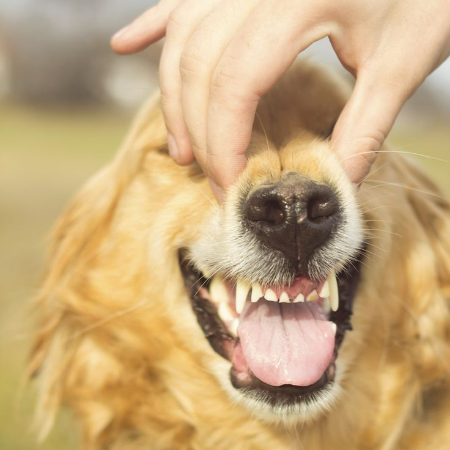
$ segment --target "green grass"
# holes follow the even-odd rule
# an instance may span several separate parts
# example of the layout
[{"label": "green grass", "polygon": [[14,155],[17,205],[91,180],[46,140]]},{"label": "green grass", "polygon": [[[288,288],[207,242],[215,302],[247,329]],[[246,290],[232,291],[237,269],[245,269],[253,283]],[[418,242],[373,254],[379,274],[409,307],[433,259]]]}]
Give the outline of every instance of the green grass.
[{"label": "green grass", "polygon": [[[29,387],[20,393],[21,386],[32,334],[35,327],[29,304],[39,284],[45,250],[45,241],[48,231],[68,200],[82,183],[114,154],[124,136],[129,125],[129,118],[116,114],[95,110],[80,110],[76,111],[40,109],[15,105],[0,105],[0,288],[0,448],[6,450],[28,450],[37,449],[36,435],[31,430],[34,402],[34,389]],[[58,419],[55,429],[48,438],[39,448],[43,450],[69,450],[79,448],[79,438],[70,413],[64,412]]]},{"label": "green grass", "polygon": [[414,158],[424,167],[428,174],[448,192],[450,192],[450,124],[441,123],[440,125],[419,131],[412,130],[399,132],[394,130],[389,140],[396,150],[415,153],[424,156],[413,155]]},{"label": "green grass", "polygon": [[[35,435],[30,432],[34,402],[33,388],[27,387],[20,397],[19,392],[34,325],[28,306],[38,286],[45,252],[45,238],[52,224],[76,189],[114,154],[124,136],[130,121],[128,117],[115,113],[98,110],[70,110],[39,109],[11,104],[0,104],[0,331],[0,450],[30,450],[38,448]],[[441,125],[428,130],[394,133],[391,140],[399,150],[419,153],[450,160],[450,131]],[[69,412],[63,412],[50,436],[39,448],[43,450],[70,450],[79,448],[79,439],[76,426]],[[450,164],[419,157],[419,161],[425,165],[434,178],[450,191]]]}]

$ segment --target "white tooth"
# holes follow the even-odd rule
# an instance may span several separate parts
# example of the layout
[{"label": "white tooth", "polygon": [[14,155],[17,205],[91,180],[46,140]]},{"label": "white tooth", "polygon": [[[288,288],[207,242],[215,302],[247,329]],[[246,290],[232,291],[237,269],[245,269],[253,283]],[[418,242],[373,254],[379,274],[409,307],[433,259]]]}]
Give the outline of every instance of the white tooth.
[{"label": "white tooth", "polygon": [[212,280],[210,284],[209,291],[213,302],[217,304],[228,303],[229,299],[229,293],[227,288],[224,282],[220,276],[216,275]]},{"label": "white tooth", "polygon": [[314,290],[307,296],[306,300],[309,302],[312,302],[317,300],[318,299],[318,295],[316,290]]},{"label": "white tooth", "polygon": [[328,298],[330,294],[329,285],[328,280],[326,280],[321,289],[319,293],[319,296],[322,298]]},{"label": "white tooth", "polygon": [[337,326],[333,321],[332,324],[332,328],[334,335],[336,335],[337,327]]},{"label": "white tooth", "polygon": [[279,298],[280,303],[289,303],[289,297],[288,295],[284,290],[280,296],[280,300]]},{"label": "white tooth", "polygon": [[304,302],[304,295],[300,293],[300,295],[299,293],[295,299],[294,298],[294,303],[303,302]]},{"label": "white tooth", "polygon": [[218,309],[218,313],[223,322],[232,321],[234,318],[233,313],[230,307],[229,307],[228,303],[222,302],[221,304],[220,302]]},{"label": "white tooth", "polygon": [[330,303],[329,298],[325,298],[323,301],[322,309],[325,315],[328,316],[330,312],[331,308],[330,307]]},{"label": "white tooth", "polygon": [[250,288],[250,284],[242,279],[238,279],[237,285],[236,288],[236,313],[241,314],[244,308],[248,292],[249,292]]},{"label": "white tooth", "polygon": [[256,302],[263,296],[261,287],[259,283],[256,282],[252,284],[251,302]]},{"label": "white tooth", "polygon": [[230,332],[235,336],[239,335],[238,334],[237,329],[238,331],[239,322],[239,318],[238,320],[237,318],[233,320],[230,326]]},{"label": "white tooth", "polygon": [[330,291],[330,304],[331,308],[333,311],[337,311],[339,307],[339,295],[337,281],[336,277],[334,273],[331,273],[328,278]]},{"label": "white tooth", "polygon": [[277,302],[278,300],[278,298],[276,294],[273,290],[269,289],[267,289],[264,295],[265,299],[269,301],[272,301]]}]

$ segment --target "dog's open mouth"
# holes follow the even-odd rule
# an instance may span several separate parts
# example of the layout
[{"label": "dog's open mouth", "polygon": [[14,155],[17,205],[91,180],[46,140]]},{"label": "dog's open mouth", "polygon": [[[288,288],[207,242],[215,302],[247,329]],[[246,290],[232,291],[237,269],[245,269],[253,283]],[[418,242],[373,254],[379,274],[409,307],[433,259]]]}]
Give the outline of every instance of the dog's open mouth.
[{"label": "dog's open mouth", "polygon": [[359,277],[359,257],[346,266],[336,277],[334,273],[317,283],[307,277],[297,277],[290,285],[283,288],[266,286],[241,280],[224,280],[219,274],[211,277],[196,270],[181,253],[180,261],[185,283],[199,324],[213,349],[232,363],[231,382],[236,389],[253,392],[273,404],[285,404],[307,400],[334,380],[336,358],[346,330],[351,329],[350,321],[353,301]]}]

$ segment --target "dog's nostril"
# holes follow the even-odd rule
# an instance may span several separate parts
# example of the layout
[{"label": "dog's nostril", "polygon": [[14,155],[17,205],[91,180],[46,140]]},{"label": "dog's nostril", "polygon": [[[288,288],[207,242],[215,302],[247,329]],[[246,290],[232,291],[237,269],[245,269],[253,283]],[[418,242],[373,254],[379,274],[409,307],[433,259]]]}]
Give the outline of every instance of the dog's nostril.
[{"label": "dog's nostril", "polygon": [[284,209],[278,200],[273,198],[265,198],[265,196],[261,196],[255,195],[247,203],[245,209],[245,213],[248,219],[253,222],[262,222],[268,225],[279,225],[283,223],[285,219]]},{"label": "dog's nostril", "polygon": [[308,201],[307,206],[307,214],[308,220],[313,221],[311,222],[319,223],[332,217],[339,212],[339,208],[338,201],[330,189],[330,194],[326,193],[322,193],[322,195],[318,195],[314,196]]}]

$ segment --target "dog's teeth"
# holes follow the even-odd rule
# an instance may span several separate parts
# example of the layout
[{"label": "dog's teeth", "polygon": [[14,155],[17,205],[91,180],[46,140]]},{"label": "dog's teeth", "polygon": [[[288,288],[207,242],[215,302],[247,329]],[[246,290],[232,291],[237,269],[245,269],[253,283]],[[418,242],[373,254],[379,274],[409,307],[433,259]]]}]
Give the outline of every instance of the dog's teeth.
[{"label": "dog's teeth", "polygon": [[212,299],[214,303],[219,304],[224,303],[228,303],[229,299],[229,295],[228,290],[225,284],[220,276],[216,275],[212,280],[210,284],[209,291]]},{"label": "dog's teeth", "polygon": [[312,302],[317,300],[318,299],[318,295],[316,290],[315,289],[307,296],[306,300],[309,302]]},{"label": "dog's teeth", "polygon": [[259,283],[256,282],[252,284],[251,302],[257,302],[263,295],[261,287]]},{"label": "dog's teeth", "polygon": [[235,318],[231,323],[230,328],[230,332],[235,336],[239,335],[238,334],[237,330],[238,330],[239,323],[239,319]]},{"label": "dog's teeth", "polygon": [[218,309],[218,313],[222,321],[226,322],[231,321],[234,319],[233,313],[227,302],[221,302],[219,305]]},{"label": "dog's teeth", "polygon": [[337,327],[336,323],[332,322],[332,329],[335,336],[337,331]]},{"label": "dog's teeth", "polygon": [[272,301],[277,302],[278,300],[278,298],[276,294],[273,290],[269,289],[267,289],[264,295],[264,298],[269,301]]},{"label": "dog's teeth", "polygon": [[329,284],[328,280],[326,280],[321,289],[318,295],[322,298],[328,298],[330,294],[329,285]]},{"label": "dog's teeth", "polygon": [[284,291],[283,290],[282,294],[281,294],[279,299],[280,303],[289,303],[289,298],[288,294]]},{"label": "dog's teeth", "polygon": [[330,306],[330,302],[329,298],[324,298],[322,306],[322,309],[325,315],[328,316],[329,316],[331,310]]},{"label": "dog's teeth", "polygon": [[298,294],[296,298],[294,299],[294,303],[303,302],[304,302],[305,299],[303,294],[299,293],[301,294]]},{"label": "dog's teeth", "polygon": [[239,279],[237,283],[236,290],[236,313],[241,314],[244,308],[247,296],[250,289],[250,284],[247,282],[241,279]]},{"label": "dog's teeth", "polygon": [[333,311],[337,311],[339,307],[339,295],[337,281],[336,277],[334,273],[331,273],[328,278],[329,283],[330,295],[329,300],[330,298],[330,306],[332,310]]}]

